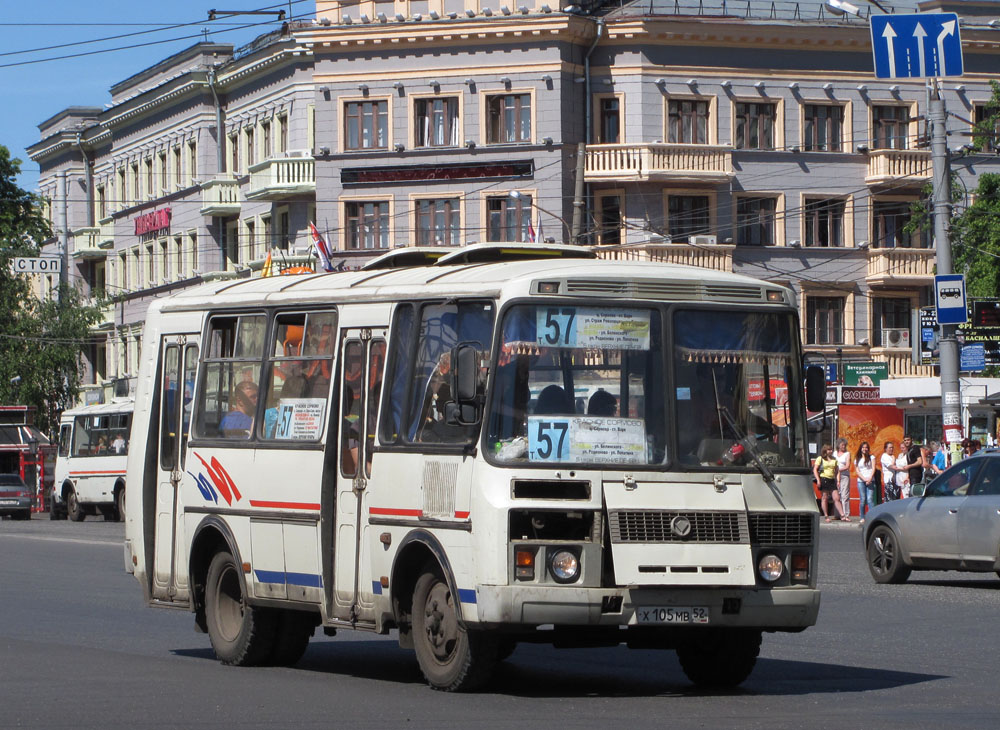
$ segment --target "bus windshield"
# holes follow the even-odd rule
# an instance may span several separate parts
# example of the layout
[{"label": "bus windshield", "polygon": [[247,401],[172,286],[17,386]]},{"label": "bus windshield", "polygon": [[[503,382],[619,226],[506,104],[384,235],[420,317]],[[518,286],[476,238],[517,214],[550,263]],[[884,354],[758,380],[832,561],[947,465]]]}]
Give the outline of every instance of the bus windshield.
[{"label": "bus windshield", "polygon": [[806,467],[804,414],[795,318],[791,313],[720,311],[684,309],[673,313],[673,390],[676,401],[678,459],[682,464],[719,468],[751,469],[759,461],[769,467]]},{"label": "bus windshield", "polygon": [[487,442],[497,460],[507,463],[571,463],[617,465],[645,465],[661,463],[665,457],[665,422],[661,316],[653,308],[623,308],[619,305],[583,306],[545,304],[512,306],[504,318]]}]

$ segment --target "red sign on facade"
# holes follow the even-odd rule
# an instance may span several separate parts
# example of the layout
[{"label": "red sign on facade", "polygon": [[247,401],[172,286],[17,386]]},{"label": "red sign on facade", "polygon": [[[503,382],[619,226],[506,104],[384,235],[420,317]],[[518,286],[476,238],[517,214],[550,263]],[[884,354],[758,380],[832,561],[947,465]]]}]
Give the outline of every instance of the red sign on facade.
[{"label": "red sign on facade", "polygon": [[140,236],[169,228],[171,216],[171,208],[163,208],[149,213],[138,216],[135,220],[135,235]]}]

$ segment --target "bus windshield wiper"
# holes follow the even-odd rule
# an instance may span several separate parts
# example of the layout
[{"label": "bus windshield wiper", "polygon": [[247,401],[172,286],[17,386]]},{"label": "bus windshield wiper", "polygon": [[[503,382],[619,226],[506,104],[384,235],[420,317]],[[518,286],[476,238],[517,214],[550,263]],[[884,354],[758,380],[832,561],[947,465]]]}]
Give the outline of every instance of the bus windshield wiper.
[{"label": "bus windshield wiper", "polygon": [[726,406],[721,404],[717,404],[717,409],[721,417],[724,418],[730,428],[736,436],[738,441],[743,447],[764,478],[768,482],[773,482],[775,478],[774,474],[771,470],[760,457],[760,452],[755,439],[751,439],[742,429],[738,424],[732,414]]}]

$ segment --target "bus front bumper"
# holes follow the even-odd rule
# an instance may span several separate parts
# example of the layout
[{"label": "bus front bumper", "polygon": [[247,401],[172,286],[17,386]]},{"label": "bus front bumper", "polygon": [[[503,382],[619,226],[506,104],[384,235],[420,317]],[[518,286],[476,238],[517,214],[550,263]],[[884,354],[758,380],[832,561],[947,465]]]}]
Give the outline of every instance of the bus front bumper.
[{"label": "bus front bumper", "polygon": [[[479,585],[476,589],[476,618],[465,612],[466,621],[497,625],[503,624],[588,626],[681,625],[757,628],[774,631],[799,631],[816,623],[820,602],[820,591],[806,586],[769,589],[737,588],[714,589],[686,588],[589,588]],[[685,621],[696,615],[693,624]]]}]

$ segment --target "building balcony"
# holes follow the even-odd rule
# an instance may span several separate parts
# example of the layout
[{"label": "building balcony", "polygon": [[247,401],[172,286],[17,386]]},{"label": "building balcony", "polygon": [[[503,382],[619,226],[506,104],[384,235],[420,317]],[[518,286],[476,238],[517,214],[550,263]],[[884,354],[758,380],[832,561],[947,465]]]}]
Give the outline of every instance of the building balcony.
[{"label": "building balcony", "polygon": [[266,160],[250,167],[250,183],[246,195],[248,200],[283,200],[289,196],[302,195],[315,195],[316,188],[314,159],[310,158],[283,158]]},{"label": "building balcony", "polygon": [[98,246],[103,249],[110,249],[114,247],[114,221],[110,216],[99,220],[99,225]]},{"label": "building balcony", "polygon": [[101,246],[102,241],[102,229],[99,225],[74,229],[71,233],[73,240],[71,250],[72,256],[76,259],[106,259],[108,246]]},{"label": "building balcony", "polygon": [[594,248],[599,259],[621,261],[651,261],[692,266],[732,273],[733,245],[719,245],[691,246],[681,243],[649,243],[643,244],[603,248],[599,246]]},{"label": "building balcony", "polygon": [[867,265],[866,282],[869,286],[928,286],[933,284],[935,271],[935,249],[898,248],[868,249],[867,255],[868,259]]},{"label": "building balcony", "polygon": [[239,185],[235,178],[230,176],[216,178],[201,184],[202,198],[202,205],[199,212],[205,216],[234,216],[239,215],[241,208]]},{"label": "building balcony", "polygon": [[911,184],[918,187],[931,179],[931,152],[926,150],[903,150],[885,149],[871,151],[868,156],[868,167],[866,177],[866,184],[870,186],[890,184],[902,185]]},{"label": "building balcony", "polygon": [[116,304],[113,302],[99,300],[95,298],[90,298],[88,302],[89,306],[99,306],[101,317],[99,321],[90,326],[91,331],[98,331],[112,329],[115,323],[116,311]]},{"label": "building balcony", "polygon": [[600,144],[587,146],[585,176],[586,182],[603,182],[668,181],[702,183],[723,183],[732,178],[732,150],[728,147],[711,145],[668,144],[643,143],[639,144]]},{"label": "building balcony", "polygon": [[888,376],[892,378],[909,377],[930,377],[934,375],[934,365],[918,365],[913,363],[911,350],[907,348],[903,349],[897,348],[881,348],[877,347],[871,349],[869,354],[872,360],[878,362],[886,362],[888,366]]}]

